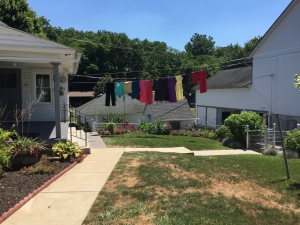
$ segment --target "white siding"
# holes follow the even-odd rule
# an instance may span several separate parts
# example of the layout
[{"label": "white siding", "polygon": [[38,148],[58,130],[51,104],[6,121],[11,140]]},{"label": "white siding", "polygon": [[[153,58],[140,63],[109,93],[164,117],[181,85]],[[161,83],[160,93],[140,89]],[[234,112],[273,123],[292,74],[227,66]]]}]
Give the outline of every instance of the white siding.
[{"label": "white siding", "polygon": [[[34,103],[33,108],[33,112],[32,116],[31,121],[55,121],[55,115],[54,96],[54,92],[53,94],[54,89],[52,87],[52,103]],[[33,99],[34,93],[34,80],[32,80],[32,69],[22,69],[21,71],[22,87],[22,104],[24,109],[29,101],[31,100],[35,100]],[[65,104],[68,104],[68,83],[67,81],[63,84],[59,85],[65,87],[64,96],[60,96],[61,121],[68,120],[68,114],[63,111],[65,108]],[[51,69],[51,64],[50,67]]]},{"label": "white siding", "polygon": [[[276,28],[262,45],[257,51],[254,56],[259,56],[263,57],[266,54],[274,53],[280,51],[284,51],[290,49],[300,48],[299,39],[300,41],[300,6],[299,1],[298,3],[287,15]],[[283,54],[281,53],[276,53],[279,54]]]}]

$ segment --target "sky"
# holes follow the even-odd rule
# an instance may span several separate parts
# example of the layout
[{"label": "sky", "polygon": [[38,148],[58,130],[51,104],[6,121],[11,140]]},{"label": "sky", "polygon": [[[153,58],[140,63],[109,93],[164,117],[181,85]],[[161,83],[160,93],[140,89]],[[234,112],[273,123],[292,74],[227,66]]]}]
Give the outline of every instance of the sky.
[{"label": "sky", "polygon": [[242,46],[248,41],[256,36],[263,36],[292,0],[179,0],[88,0],[84,1],[80,0],[53,0],[49,1],[41,0],[27,0],[30,8],[36,12],[38,16],[43,16],[49,20],[51,25],[56,27],[67,28],[73,27],[77,30],[90,31],[95,31],[102,30],[119,33],[124,33],[131,39],[137,38],[144,40],[165,42],[170,47],[183,51],[185,45],[189,42],[191,37],[196,33],[213,37],[216,46],[224,47],[230,44],[234,44],[238,43]]}]

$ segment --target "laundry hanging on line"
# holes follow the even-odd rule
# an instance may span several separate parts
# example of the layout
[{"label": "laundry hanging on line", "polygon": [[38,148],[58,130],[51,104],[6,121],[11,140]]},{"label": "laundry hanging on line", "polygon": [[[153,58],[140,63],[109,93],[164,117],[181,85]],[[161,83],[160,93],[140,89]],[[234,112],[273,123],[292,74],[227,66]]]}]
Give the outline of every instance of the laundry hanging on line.
[{"label": "laundry hanging on line", "polygon": [[149,105],[153,104],[153,90],[154,92],[154,101],[164,101],[172,103],[174,102],[183,100],[183,84],[188,84],[190,76],[193,84],[199,84],[200,88],[200,93],[207,92],[207,84],[206,82],[207,74],[206,70],[200,70],[202,71],[193,72],[188,75],[188,74],[179,75],[170,77],[150,79],[148,80],[137,80],[121,82],[107,83],[106,86],[106,97],[105,106],[110,106],[110,98],[112,102],[112,106],[115,106],[115,102],[119,96],[119,98],[123,97],[123,101],[125,101],[125,96],[130,94],[132,98],[138,99],[142,103]]}]

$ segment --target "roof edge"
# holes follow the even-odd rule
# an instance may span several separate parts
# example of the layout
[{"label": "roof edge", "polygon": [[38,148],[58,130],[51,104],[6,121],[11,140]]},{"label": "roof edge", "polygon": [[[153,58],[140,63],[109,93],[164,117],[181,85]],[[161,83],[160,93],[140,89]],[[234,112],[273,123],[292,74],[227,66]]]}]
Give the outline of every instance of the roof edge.
[{"label": "roof edge", "polygon": [[300,0],[292,0],[289,4],[285,9],[275,21],[263,36],[256,46],[249,55],[248,57],[253,57],[254,55],[257,51],[268,38],[277,27],[282,21],[285,17],[294,7],[298,2]]}]

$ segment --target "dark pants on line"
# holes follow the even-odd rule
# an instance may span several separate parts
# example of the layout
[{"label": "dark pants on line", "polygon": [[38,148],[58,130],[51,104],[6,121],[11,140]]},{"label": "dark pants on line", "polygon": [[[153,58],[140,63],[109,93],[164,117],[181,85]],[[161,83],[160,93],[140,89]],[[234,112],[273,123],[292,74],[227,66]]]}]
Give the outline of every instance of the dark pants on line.
[{"label": "dark pants on line", "polygon": [[115,92],[115,88],[114,83],[106,83],[106,95],[105,106],[110,106],[110,99],[111,97],[112,105],[113,106],[117,105],[116,104]]}]

